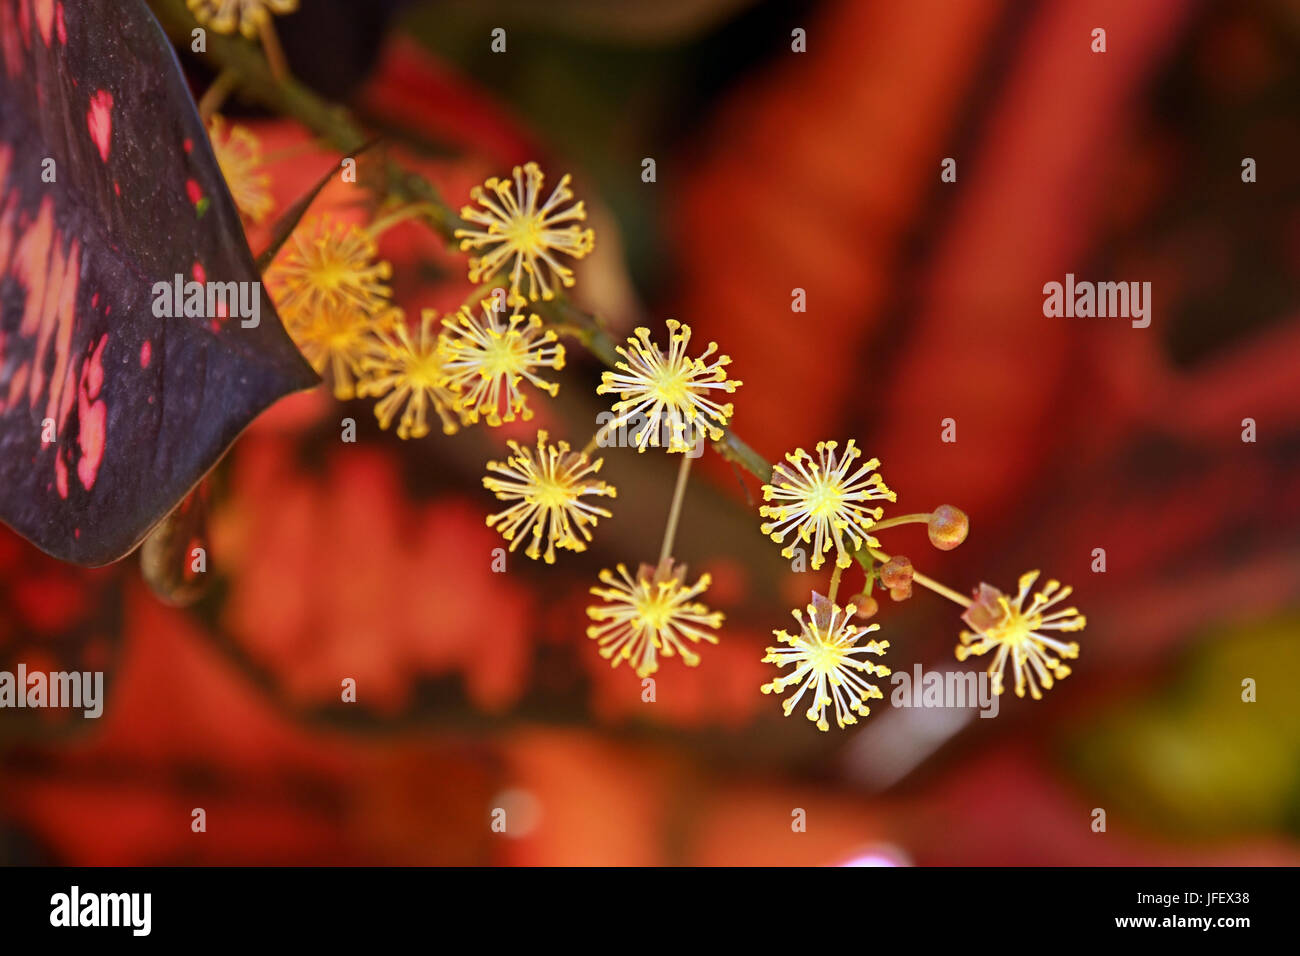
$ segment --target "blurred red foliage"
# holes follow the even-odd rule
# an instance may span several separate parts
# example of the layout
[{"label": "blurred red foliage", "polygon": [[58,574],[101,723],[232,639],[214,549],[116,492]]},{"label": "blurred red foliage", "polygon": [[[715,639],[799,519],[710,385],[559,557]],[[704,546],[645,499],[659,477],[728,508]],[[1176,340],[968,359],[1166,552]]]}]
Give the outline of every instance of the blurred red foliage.
[{"label": "blurred red foliage", "polygon": [[[746,565],[760,535],[712,561],[717,606],[740,609],[700,668],[664,667],[649,711],[635,676],[598,658],[583,635],[588,566],[547,579],[491,573],[482,488],[449,464],[434,493],[409,488],[434,459],[387,441],[339,446],[332,405],[320,393],[283,403],[242,438],[229,459],[212,531],[221,594],[192,613],[159,607],[126,567],[95,573],[61,568],[0,530],[0,641],[67,630],[104,611],[107,590],[125,601],[111,707],[81,740],[1,744],[0,818],[22,827],[52,858],[73,863],[194,862],[621,864],[834,864],[883,845],[920,864],[1300,863],[1294,840],[1280,836],[1219,845],[1175,845],[1118,819],[1103,839],[1086,826],[1094,797],[1063,769],[1056,743],[1109,699],[1136,693],[1208,627],[1296,605],[1300,567],[1293,541],[1300,517],[1295,316],[1188,367],[1171,359],[1167,337],[1041,317],[1041,283],[1088,268],[1090,252],[1116,221],[1131,229],[1155,216],[1162,186],[1149,150],[1119,171],[1115,157],[1141,118],[1148,85],[1186,34],[1190,3],[1041,5],[1025,20],[996,2],[872,4],[825,2],[810,27],[817,56],[779,58],[724,100],[687,157],[688,181],[667,196],[681,286],[670,311],[724,344],[744,382],[735,425],[767,457],[820,439],[858,436],[910,511],[950,501],[972,514],[972,538],[951,556],[908,548],[919,566],[969,588],[983,577],[1004,588],[1032,566],[1074,583],[1090,622],[1076,674],[1044,703],[1006,699],[1003,717],[894,794],[870,797],[839,779],[837,754],[811,731],[807,757],[782,762],[705,744],[757,726],[764,738],[787,729],[763,683],[761,619],[785,627],[789,595],[757,594]],[[486,174],[536,154],[538,144],[486,96],[409,45],[396,44],[360,102],[375,114],[475,148],[456,161],[403,156],[457,199]],[[332,726],[341,676],[357,678],[362,709],[381,719],[402,713],[423,678],[460,677],[471,712],[507,710],[528,695],[541,652],[557,649],[579,658],[580,684],[559,682],[559,693],[584,695],[583,726],[547,728],[536,715],[367,736]],[[384,236],[402,307],[452,309],[466,293],[455,257],[412,223]],[[289,123],[260,124],[281,206],[336,159]],[[957,618],[928,616],[916,597],[901,609],[891,666],[951,652]],[[1121,256],[1123,273],[1154,274],[1171,311],[1185,281],[1163,251]],[[525,833],[494,835],[486,825],[504,790],[529,794],[538,807]],[[319,210],[361,217],[338,183],[323,194]],[[1104,61],[1089,53],[1087,36],[1102,21],[1113,39]],[[939,159],[956,143],[958,183],[938,184]],[[1237,424],[1248,414],[1261,422],[1258,445],[1242,445]],[[705,460],[717,488],[736,494],[730,469]],[[1108,574],[1089,573],[1093,547],[1109,550]],[[794,287],[808,291],[809,316],[789,312]],[[190,811],[207,808],[209,834],[190,833]],[[940,419],[957,419],[958,443],[939,441]],[[445,262],[451,275],[429,278],[415,264]],[[795,808],[807,811],[807,832],[790,830]]]}]

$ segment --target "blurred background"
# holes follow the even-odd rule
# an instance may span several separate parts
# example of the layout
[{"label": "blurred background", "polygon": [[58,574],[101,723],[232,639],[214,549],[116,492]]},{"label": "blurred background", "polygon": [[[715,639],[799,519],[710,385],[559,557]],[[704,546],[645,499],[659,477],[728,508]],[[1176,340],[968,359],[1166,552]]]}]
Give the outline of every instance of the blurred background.
[{"label": "blurred background", "polygon": [[[611,449],[605,472],[620,492],[590,551],[541,566],[516,553],[493,574],[482,464],[540,426],[581,446],[595,429],[599,365],[572,345],[559,396],[525,428],[477,429],[405,443],[377,429],[367,403],[337,406],[323,389],[281,402],[242,437],[211,479],[210,591],[189,610],[154,599],[133,558],[96,571],[59,564],[0,527],[0,668],[106,670],[109,700],[98,722],[46,711],[0,712],[0,862],[86,864],[1300,864],[1300,6],[1293,2],[625,0],[465,0],[414,4],[308,0],[276,24],[294,73],[356,114],[459,207],[472,184],[534,158],[554,177],[569,170],[592,211],[598,251],[583,263],[574,298],[620,331],[679,317],[735,358],[737,431],[768,459],[820,439],[855,437],[900,496],[894,514],[953,503],[971,515],[972,535],[956,552],[933,551],[919,526],[881,533],[886,548],[963,592],[985,581],[1007,591],[1031,568],[1073,585],[1088,622],[1073,675],[1037,702],[1006,696],[996,720],[878,704],[860,726],[823,735],[757,688],[773,676],[762,650],[828,575],[794,572],[757,529],[757,482],[707,454],[686,499],[676,555],[715,579],[707,599],[728,621],[698,669],[664,665],[652,705],[627,667],[612,671],[585,636],[587,591],[600,568],[655,559],[676,461]],[[468,293],[463,259],[411,222],[384,235],[400,305],[454,309]],[[950,666],[961,623],[954,605],[920,589],[878,614],[893,669]],[[1155,320],[1144,330],[1121,320],[1044,318],[1042,286],[1070,272],[1082,279],[1152,282]],[[260,135],[281,208],[338,160],[293,122],[232,103],[226,111]],[[362,217],[354,186],[325,192],[317,208]],[[359,443],[339,443],[342,416],[357,419]],[[199,94],[211,79],[201,62],[185,62]],[[343,677],[357,680],[358,703],[338,701]],[[808,313],[791,314],[792,289],[806,289]],[[944,157],[957,159],[957,182],[939,181]],[[506,809],[510,832],[491,832],[493,809]],[[1257,160],[1258,182],[1242,183],[1244,157]],[[940,442],[940,420],[951,417],[959,440]],[[1107,52],[1090,51],[1095,27],[1107,30]],[[489,49],[495,27],[506,29],[506,53]],[[1242,419],[1257,421],[1257,442],[1242,442]],[[791,51],[793,29],[806,30],[807,53]],[[656,182],[641,181],[644,158],[656,159]],[[1242,703],[1243,679],[1256,681],[1257,701]],[[208,832],[190,831],[201,806]]]}]

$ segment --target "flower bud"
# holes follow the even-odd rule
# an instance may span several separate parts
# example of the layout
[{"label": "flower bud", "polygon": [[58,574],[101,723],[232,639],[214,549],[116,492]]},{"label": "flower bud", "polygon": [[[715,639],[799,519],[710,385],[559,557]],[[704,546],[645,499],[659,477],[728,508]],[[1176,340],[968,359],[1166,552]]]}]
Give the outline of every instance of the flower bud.
[{"label": "flower bud", "polygon": [[933,546],[940,550],[947,551],[955,549],[966,539],[969,531],[969,520],[966,514],[956,507],[944,504],[935,509],[928,523],[928,535]]},{"label": "flower bud", "polygon": [[864,592],[856,595],[851,599],[851,603],[856,607],[856,617],[863,620],[867,620],[875,616],[879,609],[879,605],[875,598]]},{"label": "flower bud", "polygon": [[891,590],[904,587],[910,588],[913,572],[912,564],[907,557],[899,555],[893,557],[881,566],[878,573],[879,579],[883,585]]},{"label": "flower bud", "polygon": [[909,599],[912,594],[912,586],[910,580],[905,584],[898,587],[894,587],[890,589],[890,598],[896,602],[900,602]]}]

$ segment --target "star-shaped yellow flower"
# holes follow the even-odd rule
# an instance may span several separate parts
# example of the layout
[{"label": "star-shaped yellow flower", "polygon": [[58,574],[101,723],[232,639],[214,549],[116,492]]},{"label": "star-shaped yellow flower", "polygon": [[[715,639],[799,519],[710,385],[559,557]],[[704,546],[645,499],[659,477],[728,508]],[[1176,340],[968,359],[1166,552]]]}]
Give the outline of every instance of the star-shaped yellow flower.
[{"label": "star-shaped yellow flower", "polygon": [[378,315],[389,307],[391,266],[385,261],[377,260],[378,248],[372,234],[357,225],[341,223],[322,217],[297,229],[276,257],[265,276],[267,287],[286,322],[299,318],[310,319],[313,313],[329,308],[352,311],[366,315]]},{"label": "star-shaped yellow flower", "polygon": [[214,115],[209,121],[209,136],[213,151],[225,181],[239,211],[254,223],[261,223],[270,212],[274,205],[270,190],[270,177],[262,167],[262,157],[259,139],[248,129],[240,124],[227,127],[223,117]]},{"label": "star-shaped yellow flower", "polygon": [[631,442],[642,453],[649,447],[666,447],[669,452],[688,452],[705,439],[719,440],[735,409],[731,403],[716,403],[711,396],[716,393],[733,393],[743,382],[727,379],[726,368],[732,360],[726,355],[715,356],[718,346],[712,341],[698,358],[686,355],[691,336],[690,326],[668,319],[669,348],[666,354],[651,340],[648,328],[637,328],[625,346],[615,348],[624,360],[615,364],[616,371],[604,371],[597,394],[618,394],[619,399],[611,408],[617,417],[613,424],[632,424]]},{"label": "star-shaped yellow flower", "polygon": [[[831,441],[817,443],[817,460],[801,448],[785,456],[786,462],[774,465],[771,482],[762,486],[764,500],[775,504],[760,506],[760,515],[774,520],[761,524],[761,531],[780,544],[791,530],[797,539],[812,545],[811,567],[818,570],[824,562],[823,553],[835,546],[838,567],[847,568],[852,562],[854,553],[865,544],[876,547],[879,542],[867,532],[883,513],[883,509],[866,507],[863,502],[871,500],[895,501],[896,495],[886,487],[881,476],[871,472],[881,464],[877,458],[866,461],[850,474],[850,469],[861,453],[851,438],[846,444],[843,455],[837,455],[838,443]],[[794,554],[794,545],[783,548],[782,555],[790,559]]]},{"label": "star-shaped yellow flower", "polygon": [[525,380],[554,397],[560,387],[537,376],[536,370],[546,368],[560,370],[564,367],[565,350],[553,330],[543,330],[541,317],[517,313],[506,319],[493,309],[492,299],[481,302],[482,320],[477,319],[468,307],[462,308],[455,319],[444,319],[442,341],[443,366],[449,388],[459,393],[456,405],[467,425],[483,416],[491,427],[515,420],[517,415],[526,421],[534,416],[519,385]]},{"label": "star-shaped yellow flower", "polygon": [[566,206],[573,197],[569,175],[564,175],[544,203],[540,203],[544,175],[535,162],[513,169],[513,180],[493,177],[470,191],[476,205],[465,205],[460,212],[461,219],[479,228],[462,228],[455,231],[462,250],[481,252],[469,260],[469,279],[475,283],[488,280],[509,264],[511,300],[518,298],[525,274],[528,281],[528,300],[553,299],[556,283],[568,288],[575,282],[572,270],[555,257],[557,253],[576,259],[584,258],[594,247],[594,231],[576,224],[587,219],[583,201]]},{"label": "star-shaped yellow flower", "polygon": [[685,586],[686,567],[667,561],[658,569],[643,564],[634,578],[622,563],[617,566],[618,576],[605,569],[599,574],[604,587],[591,587],[591,593],[606,602],[587,609],[588,616],[597,623],[587,627],[588,637],[598,642],[601,656],[610,660],[613,668],[626,659],[640,677],[647,677],[659,669],[658,657],[680,656],[687,666],[697,666],[701,657],[689,646],[704,641],[715,645],[719,639],[711,632],[721,626],[724,616],[693,599],[709,588],[711,577],[704,573],[693,586]]},{"label": "star-shaped yellow flower", "polygon": [[884,677],[890,674],[889,668],[870,660],[859,660],[857,655],[883,655],[889,647],[889,641],[857,643],[864,636],[879,629],[878,623],[861,628],[852,622],[857,608],[852,604],[842,609],[814,592],[813,601],[807,607],[807,618],[797,609],[792,612],[801,629],[794,636],[783,630],[774,631],[774,635],[788,647],[769,647],[763,661],[783,667],[794,665],[794,670],[760,687],[764,694],[779,693],[798,683],[798,691],[783,702],[784,714],[789,716],[807,691],[812,691],[806,716],[822,731],[829,731],[826,708],[834,703],[836,723],[842,729],[857,722],[856,714],[866,717],[870,711],[865,701],[884,698],[877,685],[866,680],[862,675]]},{"label": "star-shaped yellow flower", "polygon": [[1076,632],[1086,627],[1086,618],[1074,607],[1050,610],[1073,592],[1071,587],[1062,588],[1059,581],[1049,580],[1026,607],[1025,601],[1039,575],[1038,570],[1021,575],[1018,592],[1013,598],[986,584],[981,584],[975,595],[975,601],[961,617],[975,632],[962,631],[955,655],[959,661],[997,649],[988,669],[995,693],[1002,694],[1006,664],[1011,659],[1017,696],[1023,697],[1027,687],[1033,699],[1042,699],[1042,690],[1049,689],[1072,671],[1061,659],[1076,659],[1080,649],[1076,642],[1065,642],[1039,632],[1045,631]]},{"label": "star-shaped yellow flower", "polygon": [[[616,498],[616,488],[596,478],[602,464],[601,458],[591,462],[585,453],[571,451],[567,442],[548,444],[546,431],[538,431],[536,453],[512,440],[507,442],[513,453],[505,463],[490,461],[486,466],[491,475],[484,477],[482,484],[502,501],[513,502],[508,508],[487,518],[488,527],[496,527],[514,550],[526,536],[532,539],[524,553],[534,559],[541,557],[548,563],[554,563],[556,548],[582,552],[593,537],[590,531],[601,517],[611,517],[610,511],[582,500],[590,496]],[[543,553],[541,544],[543,537],[547,543]]]},{"label": "star-shaped yellow flower", "polygon": [[286,330],[304,357],[318,373],[331,379],[334,396],[340,400],[350,400],[356,396],[356,381],[363,373],[363,362],[374,347],[375,336],[400,325],[400,311],[393,309],[384,310],[374,317],[345,305],[331,304],[305,312],[292,311],[284,315]]},{"label": "star-shaped yellow flower", "polygon": [[430,405],[441,420],[444,434],[452,434],[458,430],[458,424],[451,412],[456,397],[446,387],[435,328],[436,314],[435,310],[423,310],[418,333],[413,336],[402,318],[371,329],[368,351],[359,362],[361,377],[357,392],[360,397],[378,397],[374,412],[382,429],[388,429],[400,410],[401,414],[397,430],[400,439],[423,437],[429,433],[428,412]]}]

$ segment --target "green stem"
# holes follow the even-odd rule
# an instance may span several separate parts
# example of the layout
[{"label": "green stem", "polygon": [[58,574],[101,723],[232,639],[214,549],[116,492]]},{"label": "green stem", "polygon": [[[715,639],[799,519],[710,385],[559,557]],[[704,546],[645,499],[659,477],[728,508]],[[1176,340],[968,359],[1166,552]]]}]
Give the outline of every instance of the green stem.
[{"label": "green stem", "polygon": [[371,235],[376,238],[391,227],[409,219],[424,216],[434,216],[440,214],[440,210],[430,204],[417,202],[403,205],[391,212],[374,220],[367,229]]},{"label": "green stem", "polygon": [[[221,70],[231,70],[239,77],[239,87],[247,96],[278,113],[293,117],[345,153],[357,150],[368,142],[364,132],[345,109],[329,104],[290,76],[277,80],[258,46],[238,36],[222,36],[209,31],[207,57]],[[388,197],[423,206],[428,225],[453,247],[458,246],[454,231],[463,225],[457,212],[445,203],[432,183],[390,161],[385,168]],[[537,304],[537,311],[576,337],[603,363],[613,368],[621,359],[611,338],[598,318],[583,312],[563,298]],[[770,481],[773,466],[730,429],[712,446],[720,455],[766,483]],[[159,20],[173,37],[186,43],[196,22],[183,0],[150,0]],[[971,600],[915,571],[913,581],[963,606],[970,606]],[[665,556],[670,552],[677,516],[672,512],[665,539]],[[683,489],[690,459],[685,456],[677,484]],[[881,523],[876,527],[888,527],[905,522],[900,518]],[[675,495],[674,513],[680,511],[679,495]],[[871,551],[879,559],[886,562],[889,556]]]},{"label": "green stem", "polygon": [[830,583],[827,599],[833,606],[835,601],[839,587],[843,569],[837,561],[834,568]]},{"label": "green stem", "polygon": [[217,114],[239,80],[238,74],[234,71],[229,69],[223,69],[204,93],[198,103],[199,116],[206,126],[213,115]]},{"label": "green stem", "polygon": [[600,444],[603,437],[608,433],[615,429],[620,423],[616,420],[611,420],[597,429],[588,443],[582,450],[582,454],[590,458]]},{"label": "green stem", "polygon": [[261,21],[259,28],[259,34],[263,50],[271,73],[277,82],[282,82],[290,75],[287,62],[276,32],[272,17],[268,16]]},{"label": "green stem", "polygon": [[872,523],[871,530],[873,532],[907,524],[919,523],[928,524],[932,517],[931,513],[914,513],[895,517]]},{"label": "green stem", "polygon": [[[260,46],[238,34],[222,35],[208,29],[206,33],[206,58],[222,70],[231,69],[239,78],[239,88],[244,95],[279,114],[292,116],[346,154],[366,144],[364,132],[351,118],[347,111],[327,103],[290,76],[277,81]],[[152,9],[173,40],[188,46],[192,30],[199,25],[183,0],[150,0]]]},{"label": "green stem", "polygon": [[681,453],[682,460],[679,469],[660,554],[659,559],[659,565],[661,568],[671,555],[681,511],[692,459],[690,455]]}]

